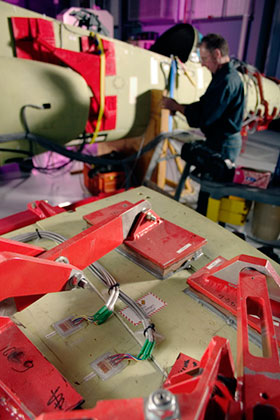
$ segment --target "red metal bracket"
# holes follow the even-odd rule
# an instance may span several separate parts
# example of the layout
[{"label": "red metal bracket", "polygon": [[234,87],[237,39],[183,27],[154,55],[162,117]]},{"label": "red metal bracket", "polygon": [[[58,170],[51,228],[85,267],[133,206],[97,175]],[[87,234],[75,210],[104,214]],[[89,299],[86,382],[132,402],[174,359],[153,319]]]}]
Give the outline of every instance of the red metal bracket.
[{"label": "red metal bracket", "polygon": [[27,210],[8,216],[4,218],[0,219],[0,235],[10,232],[35,223],[40,220],[46,218],[51,217],[63,212],[71,211],[75,211],[79,207],[86,204],[91,203],[115,194],[125,191],[124,189],[120,189],[110,193],[100,193],[96,196],[89,197],[70,204],[62,207],[58,206],[53,206],[43,200],[38,200],[31,202],[27,204]]},{"label": "red metal bracket", "polygon": [[[209,301],[221,311],[225,310],[237,317],[237,285],[239,274],[243,268],[250,266],[264,273],[269,280],[268,288],[270,296],[270,301],[272,309],[272,315],[276,318],[275,325],[276,334],[279,345],[280,343],[280,329],[279,322],[276,320],[280,318],[280,306],[279,302],[280,298],[280,277],[273,268],[269,261],[264,259],[245,255],[240,255],[228,261],[222,257],[218,257],[206,266],[199,270],[188,278],[187,282],[192,289],[203,299]],[[248,322],[250,326],[261,333],[261,327],[260,320],[252,315],[248,315]]]},{"label": "red metal bracket", "polygon": [[[0,239],[0,281],[2,286],[0,290],[0,301],[9,298],[15,298],[16,305],[19,310],[36,300],[43,294],[64,290],[69,281],[80,274],[77,268],[81,270],[100,258],[120,245],[126,237],[136,216],[144,209],[149,209],[150,204],[143,200],[136,204],[122,202],[98,211],[86,216],[94,225],[63,243],[47,251],[41,248],[5,239]],[[63,257],[63,262],[56,262]],[[9,281],[13,274],[13,282]]]},{"label": "red metal bracket", "polygon": [[129,235],[121,248],[122,252],[131,258],[142,266],[161,278],[165,278],[173,273],[181,267],[195,259],[202,254],[202,247],[207,243],[206,239],[176,225],[160,217],[154,211],[150,210],[140,214],[133,227]]},{"label": "red metal bracket", "polygon": [[199,370],[200,362],[193,358],[182,353],[180,353],[177,358],[176,361],[172,367],[170,372],[163,386],[167,389],[171,386],[186,380],[187,379],[191,379],[193,376],[198,374]]},{"label": "red metal bracket", "polygon": [[[244,270],[240,273],[239,286],[237,291],[238,297],[238,348],[237,363],[238,385],[238,395],[243,404],[243,412],[245,420],[264,419],[280,419],[280,371],[278,349],[277,344],[270,306],[270,302],[266,282],[266,276],[257,271],[249,268]],[[250,352],[248,336],[248,325],[247,318],[252,315],[259,318],[261,326],[262,346],[262,356],[255,356]]]},{"label": "red metal bracket", "polygon": [[[194,419],[201,420],[205,418],[216,418],[214,417],[206,417],[207,410],[212,409],[217,410],[217,404],[225,415],[229,407],[230,402],[233,401],[233,396],[229,391],[227,386],[222,382],[223,380],[230,381],[235,384],[233,359],[230,350],[229,341],[224,338],[216,336],[211,341],[199,364],[199,375],[178,382],[167,387],[168,390],[177,395],[179,405],[182,419],[187,420],[192,420]],[[209,407],[210,398],[214,402],[213,407]],[[233,391],[235,390],[233,385]],[[208,416],[210,414],[208,410]]]},{"label": "red metal bracket", "polygon": [[43,200],[37,200],[27,204],[27,210],[8,216],[4,218],[0,219],[0,236],[6,233],[37,222],[38,221],[55,215],[67,211],[59,206],[53,206]]},{"label": "red metal bracket", "polygon": [[[71,265],[48,260],[12,252],[1,252],[0,255],[0,302],[9,298],[14,298],[18,310],[21,310],[36,300],[44,294],[54,292],[65,290],[65,288],[76,276],[81,274],[75,267]],[[13,280],[11,282],[11,275]]]},{"label": "red metal bracket", "polygon": [[[43,252],[45,252],[45,249],[40,247],[15,241],[10,239],[2,238],[0,238],[0,252],[12,252],[22,254],[28,256],[37,256]],[[0,258],[1,258],[1,254],[0,254]]]},{"label": "red metal bracket", "polygon": [[44,219],[64,212],[66,211],[62,208],[58,206],[53,206],[51,205],[47,202],[43,200],[37,200],[27,204],[28,209],[39,217],[39,219]]}]

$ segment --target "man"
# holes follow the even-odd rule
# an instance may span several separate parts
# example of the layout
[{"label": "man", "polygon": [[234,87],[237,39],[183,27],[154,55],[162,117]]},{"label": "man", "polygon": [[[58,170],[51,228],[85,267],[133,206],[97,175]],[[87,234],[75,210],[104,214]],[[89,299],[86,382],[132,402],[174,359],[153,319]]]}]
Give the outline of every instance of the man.
[{"label": "man", "polygon": [[[217,34],[209,34],[202,38],[200,46],[200,54],[202,66],[208,67],[212,74],[212,80],[205,93],[199,101],[186,105],[180,104],[172,98],[163,97],[162,106],[168,109],[173,113],[179,111],[186,117],[188,122],[191,127],[199,127],[205,135],[206,139],[205,146],[221,154],[224,159],[230,159],[233,163],[240,153],[242,141],[240,133],[243,118],[244,102],[244,93],[242,81],[237,72],[230,61],[228,43],[223,37]],[[183,146],[182,153],[182,158],[186,160]]]}]

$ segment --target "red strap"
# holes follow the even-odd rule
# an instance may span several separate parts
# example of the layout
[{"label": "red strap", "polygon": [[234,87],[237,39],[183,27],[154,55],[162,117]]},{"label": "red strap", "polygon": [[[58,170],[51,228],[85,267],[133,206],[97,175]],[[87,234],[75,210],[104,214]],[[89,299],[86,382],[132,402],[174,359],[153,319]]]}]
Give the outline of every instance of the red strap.
[{"label": "red strap", "polygon": [[[96,123],[99,111],[100,95],[100,56],[95,46],[94,38],[88,37],[81,37],[81,44],[82,52],[76,52],[60,48],[56,48],[53,26],[53,22],[42,19],[12,17],[11,20],[14,34],[17,57],[22,58],[46,62],[60,65],[65,64],[80,74],[86,81],[93,93],[91,100],[88,121],[86,125],[86,131],[92,133],[95,129]],[[105,107],[100,130],[103,131],[115,129],[116,125],[116,115],[117,101],[116,96],[105,96]],[[103,47],[106,59],[105,75],[112,75],[116,74],[114,43],[103,39]]]}]

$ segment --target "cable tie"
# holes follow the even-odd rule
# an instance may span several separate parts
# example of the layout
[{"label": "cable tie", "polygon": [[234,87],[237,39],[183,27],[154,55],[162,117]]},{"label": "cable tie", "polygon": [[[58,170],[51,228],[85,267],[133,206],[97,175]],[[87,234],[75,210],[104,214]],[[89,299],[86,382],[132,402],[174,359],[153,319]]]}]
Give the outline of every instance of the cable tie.
[{"label": "cable tie", "polygon": [[37,227],[36,229],[35,229],[37,234],[40,239],[42,239],[42,236],[41,236],[39,231]]},{"label": "cable tie", "polygon": [[148,330],[149,329],[153,329],[151,330],[155,331],[155,326],[153,323],[151,324],[144,330],[143,334],[145,337]]},{"label": "cable tie", "polygon": [[109,287],[108,292],[110,295],[110,291],[114,288],[118,288],[120,285],[118,282],[114,284]]}]

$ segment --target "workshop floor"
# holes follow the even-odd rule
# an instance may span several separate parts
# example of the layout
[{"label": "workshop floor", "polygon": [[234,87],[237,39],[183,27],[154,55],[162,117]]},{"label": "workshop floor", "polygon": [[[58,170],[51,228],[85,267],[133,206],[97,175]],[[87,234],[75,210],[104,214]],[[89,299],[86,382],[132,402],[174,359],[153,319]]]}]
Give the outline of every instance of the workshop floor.
[{"label": "workshop floor", "polygon": [[[67,202],[73,203],[91,195],[84,186],[83,174],[78,172],[83,166],[79,163],[71,163],[71,170],[69,170],[69,165],[60,170],[48,174],[35,171],[29,176],[23,176],[16,170],[5,174],[0,170],[0,198],[1,202],[0,211],[0,218],[25,210],[27,203],[38,199],[48,200],[50,204],[55,205],[61,204]],[[280,147],[280,133],[276,131],[269,130],[261,132],[257,132],[249,135],[244,152],[239,157],[235,164],[273,172],[278,158]],[[249,220],[245,227],[237,230],[250,234],[250,216]],[[36,157],[36,166],[43,166],[43,162],[41,157]],[[194,193],[192,200],[191,207],[195,207],[195,202],[196,198]],[[234,227],[229,226],[229,229],[235,230]]]}]

